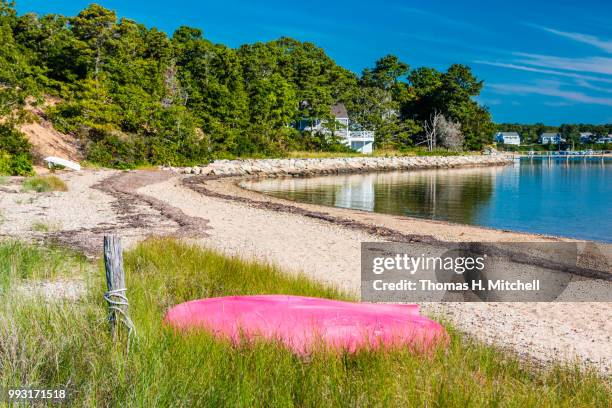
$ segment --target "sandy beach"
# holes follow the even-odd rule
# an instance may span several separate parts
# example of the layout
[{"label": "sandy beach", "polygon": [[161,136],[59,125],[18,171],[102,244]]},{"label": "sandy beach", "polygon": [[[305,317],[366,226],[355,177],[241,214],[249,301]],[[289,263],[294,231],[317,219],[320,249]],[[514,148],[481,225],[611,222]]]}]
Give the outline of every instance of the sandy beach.
[{"label": "sandy beach", "polygon": [[[150,235],[173,235],[243,258],[254,258],[278,265],[290,273],[304,273],[310,277],[339,287],[352,293],[358,293],[360,285],[360,243],[396,240],[428,245],[441,241],[554,241],[560,238],[519,233],[350,210],[295,203],[268,197],[241,187],[242,178],[181,175],[170,171],[139,171],[127,172],[86,170],[81,173],[61,173],[69,188],[67,192],[41,193],[21,192],[16,178],[3,188],[0,198],[0,237],[20,238],[41,242],[54,241],[79,249],[92,256],[99,256],[102,234],[112,232],[122,235],[128,247]],[[552,303],[430,303],[422,305],[426,312],[449,320],[460,330],[476,338],[507,348],[528,359],[543,363],[553,361],[578,362],[609,374],[612,369],[612,303]],[[45,222],[51,227],[45,233],[32,228],[34,222]],[[610,281],[596,283],[610,286]]]}]

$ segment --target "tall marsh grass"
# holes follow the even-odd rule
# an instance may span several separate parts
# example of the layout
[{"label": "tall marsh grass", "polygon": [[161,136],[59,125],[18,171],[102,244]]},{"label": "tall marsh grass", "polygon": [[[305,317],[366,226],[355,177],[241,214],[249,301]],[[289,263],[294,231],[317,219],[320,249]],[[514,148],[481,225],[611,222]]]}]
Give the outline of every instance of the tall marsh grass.
[{"label": "tall marsh grass", "polygon": [[[68,269],[88,276],[91,286],[86,297],[76,302],[21,299],[12,290],[0,293],[0,387],[38,384],[47,387],[67,387],[71,394],[70,404],[74,406],[213,407],[227,406],[262,407],[291,406],[311,407],[328,406],[475,406],[568,406],[611,406],[609,383],[594,374],[571,368],[553,367],[543,370],[530,367],[508,354],[465,338],[448,326],[451,338],[449,347],[430,356],[413,355],[406,351],[362,352],[354,355],[319,352],[307,358],[298,357],[276,344],[263,343],[235,346],[202,333],[177,334],[162,325],[162,319],[168,307],[183,301],[210,296],[279,293],[346,299],[350,296],[302,277],[290,276],[273,267],[223,256],[215,252],[184,243],[166,239],[146,241],[124,255],[131,316],[137,327],[137,335],[128,354],[123,343],[113,342],[107,328],[102,268],[87,268],[84,261],[69,254],[63,259],[53,252],[43,254],[39,248],[22,246],[12,256],[6,246],[15,243],[0,244],[0,273],[25,278],[48,276]],[[74,268],[73,262],[82,263],[83,268]]]},{"label": "tall marsh grass", "polygon": [[[14,240],[0,241],[0,291],[25,280],[41,280],[75,276],[79,276],[83,274],[87,265],[84,261],[84,257],[74,252],[52,246],[44,247],[39,247]],[[0,303],[0,314],[2,309]]]}]

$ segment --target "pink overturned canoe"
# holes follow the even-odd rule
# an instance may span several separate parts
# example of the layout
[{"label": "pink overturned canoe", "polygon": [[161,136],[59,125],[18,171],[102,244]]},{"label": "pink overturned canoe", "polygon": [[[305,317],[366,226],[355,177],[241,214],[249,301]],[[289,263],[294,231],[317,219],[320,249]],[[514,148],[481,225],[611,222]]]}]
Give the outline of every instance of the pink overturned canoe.
[{"label": "pink overturned canoe", "polygon": [[380,347],[400,347],[419,352],[430,351],[434,346],[447,344],[448,337],[443,327],[438,323],[420,315],[418,305],[400,305],[355,303],[316,298],[280,295],[262,295],[258,296],[235,296],[203,299],[182,303],[169,310],[165,317],[165,324],[181,330],[203,329],[217,336],[230,339],[237,343],[244,339],[261,339],[279,341],[297,354],[307,354],[320,345],[333,350],[353,352],[362,349],[376,349]]}]

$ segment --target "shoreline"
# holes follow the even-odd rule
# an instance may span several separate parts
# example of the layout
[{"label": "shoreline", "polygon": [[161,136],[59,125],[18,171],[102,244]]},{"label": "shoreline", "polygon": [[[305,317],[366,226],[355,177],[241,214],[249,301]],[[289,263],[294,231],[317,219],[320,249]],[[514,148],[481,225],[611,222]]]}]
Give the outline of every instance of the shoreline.
[{"label": "shoreline", "polygon": [[[482,242],[489,248],[491,253],[499,252],[495,243],[554,242],[576,242],[581,253],[577,265],[566,268],[562,265],[553,265],[561,271],[586,278],[612,281],[612,274],[608,269],[608,257],[602,254],[612,254],[612,244],[595,241],[588,241],[548,235],[504,230],[474,225],[454,223],[448,221],[432,220],[353,209],[327,206],[300,202],[270,196],[242,185],[246,181],[261,177],[246,177],[192,176],[180,179],[182,185],[200,194],[246,205],[256,208],[281,213],[288,213],[323,221],[340,227],[352,229],[376,236],[386,241],[416,243],[441,247],[454,247],[457,243]],[[523,256],[522,262],[528,265],[545,266],[535,259]],[[509,255],[516,257],[518,253],[509,253]]]},{"label": "shoreline", "polygon": [[[602,241],[587,240],[542,233],[510,230],[472,224],[463,224],[450,221],[419,218],[402,215],[386,214],[354,209],[312,204],[273,197],[240,184],[249,181],[257,181],[265,179],[322,177],[329,175],[345,175],[400,171],[444,169],[463,169],[511,165],[517,157],[511,154],[486,155],[455,156],[357,157],[310,159],[260,159],[218,160],[205,166],[183,167],[159,166],[160,170],[185,175],[197,176],[184,180],[185,186],[211,196],[263,206],[278,210],[282,208],[289,212],[297,212],[310,217],[333,221],[329,216],[342,215],[368,220],[388,217],[421,225],[437,225],[451,230],[462,228],[468,232],[487,231],[485,241],[512,240],[523,238],[529,241],[535,240],[581,242],[591,242],[597,244],[612,245]],[[426,240],[439,235],[441,240],[464,241],[464,236],[437,234],[427,237],[426,234],[403,234],[414,238],[418,236]],[[352,223],[345,220],[336,220],[337,224],[348,225]],[[392,237],[398,233],[385,234]]]},{"label": "shoreline", "polygon": [[[564,239],[469,226],[291,202],[286,202],[242,188],[235,183],[244,177],[193,176],[167,171],[86,171],[76,173],[56,173],[69,185],[69,191],[61,193],[43,193],[21,192],[16,185],[6,186],[15,192],[0,195],[0,209],[5,217],[0,227],[0,236],[37,242],[57,241],[69,247],[88,251],[93,255],[100,256],[102,234],[116,233],[122,236],[126,248],[151,235],[176,236],[231,256],[272,264],[291,274],[303,274],[310,278],[357,294],[360,287],[360,242],[384,242],[394,238],[410,242],[418,248],[449,242],[475,241],[488,242],[558,242]],[[611,302],[553,303],[422,303],[424,312],[449,321],[460,331],[481,341],[510,349],[522,357],[547,363],[579,361],[582,367],[593,367],[607,376],[612,370],[612,345],[610,341],[612,306]],[[41,232],[32,230],[33,221],[42,221],[61,226],[58,231]],[[209,193],[190,188],[202,182]],[[579,277],[577,284],[584,284],[588,278]],[[287,211],[286,205],[298,209]],[[582,242],[585,248],[590,242]]]}]

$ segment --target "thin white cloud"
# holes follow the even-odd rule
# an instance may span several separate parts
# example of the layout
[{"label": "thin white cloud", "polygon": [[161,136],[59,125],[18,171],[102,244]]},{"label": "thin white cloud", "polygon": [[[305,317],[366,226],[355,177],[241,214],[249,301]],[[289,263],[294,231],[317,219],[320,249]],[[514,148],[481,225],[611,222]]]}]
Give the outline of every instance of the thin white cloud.
[{"label": "thin white cloud", "polygon": [[612,84],[612,79],[592,76],[575,73],[558,71],[542,68],[533,67],[511,63],[507,63],[492,61],[480,60],[476,60],[475,63],[479,64],[499,67],[530,72],[540,73],[573,78],[586,81],[593,81]]},{"label": "thin white cloud", "polygon": [[557,97],[567,101],[599,105],[612,106],[612,98],[594,97],[581,92],[564,90],[560,88],[559,84],[547,81],[535,85],[515,84],[489,84],[489,89],[491,89],[495,92],[503,94],[511,94],[526,95],[533,94]]},{"label": "thin white cloud", "polygon": [[587,72],[608,75],[612,75],[612,58],[606,57],[568,58],[537,54],[523,53],[515,53],[514,55],[521,58],[515,61],[522,65],[530,65],[534,66],[567,71]]},{"label": "thin white cloud", "polygon": [[588,80],[580,79],[576,79],[576,84],[581,87],[599,92],[608,93],[612,93],[612,88],[607,88],[591,84]]},{"label": "thin white cloud", "polygon": [[[534,73],[543,74],[549,78],[560,77],[573,79],[572,83],[562,83],[558,81],[547,80],[529,84],[505,83],[494,83],[487,86],[493,93],[509,95],[539,95],[553,98],[542,102],[545,106],[556,107],[572,106],[578,104],[612,106],[612,99],[609,95],[612,91],[612,62],[612,57],[602,56],[574,57],[566,57],[520,52],[511,53],[513,58],[503,61],[480,60],[475,63],[503,68]],[[596,47],[608,54],[612,54],[612,41],[594,36],[581,33],[563,31],[551,28],[529,24],[531,26],[558,36]]]},{"label": "thin white cloud", "polygon": [[608,53],[612,53],[612,40],[605,40],[600,38],[593,35],[586,34],[573,32],[568,32],[555,29],[543,26],[531,24],[529,25],[531,26],[559,36],[596,47]]},{"label": "thin white cloud", "polygon": [[573,103],[565,102],[561,102],[547,101],[543,103],[544,105],[552,107],[559,107],[574,106],[574,104]]}]

